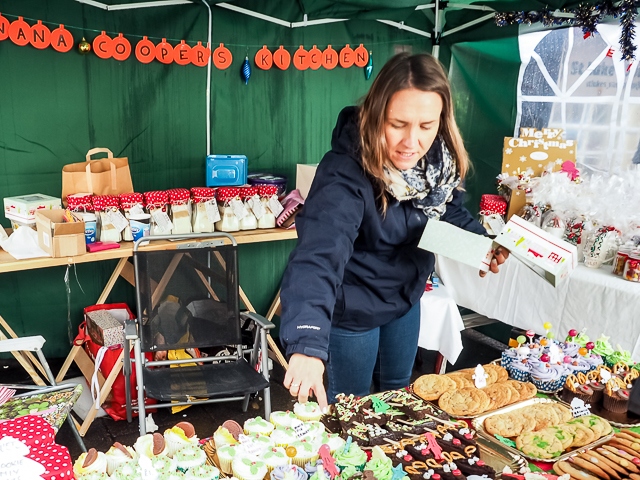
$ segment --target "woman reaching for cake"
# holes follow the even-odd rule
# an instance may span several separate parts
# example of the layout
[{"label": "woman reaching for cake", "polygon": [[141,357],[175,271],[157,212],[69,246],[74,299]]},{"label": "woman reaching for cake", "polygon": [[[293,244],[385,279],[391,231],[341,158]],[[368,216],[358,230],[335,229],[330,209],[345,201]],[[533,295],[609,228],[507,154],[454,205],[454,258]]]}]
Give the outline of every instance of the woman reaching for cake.
[{"label": "woman reaching for cake", "polygon": [[[381,70],[360,107],[346,107],[339,115],[332,139],[332,147],[319,165],[303,210],[296,218],[298,243],[291,255],[284,275],[281,293],[282,309],[280,336],[290,360],[283,384],[300,403],[315,395],[322,409],[340,393],[369,395],[372,383],[375,392],[408,386],[416,353],[420,321],[420,299],[435,262],[434,254],[416,247],[428,220],[442,220],[483,236],[487,232],[464,207],[461,186],[469,167],[469,161],[454,117],[449,83],[442,67],[433,56],[400,54],[390,59]],[[506,249],[497,248],[489,270],[495,273],[508,256]],[[328,376],[328,390],[322,382],[326,363]]]}]

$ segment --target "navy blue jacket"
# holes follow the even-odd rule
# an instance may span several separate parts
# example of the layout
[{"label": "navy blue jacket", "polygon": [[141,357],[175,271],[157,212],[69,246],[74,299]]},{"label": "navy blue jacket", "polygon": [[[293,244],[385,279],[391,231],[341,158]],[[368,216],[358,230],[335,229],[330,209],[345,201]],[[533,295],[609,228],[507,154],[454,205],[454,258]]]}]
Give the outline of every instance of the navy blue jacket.
[{"label": "navy blue jacket", "polygon": [[[373,185],[363,169],[359,151],[359,138],[356,107],[347,107],[340,113],[332,138],[332,149],[324,157],[319,165],[304,207],[296,219],[298,242],[290,257],[283,279],[281,292],[282,310],[280,336],[288,354],[301,353],[327,360],[330,329],[331,325],[356,331],[365,331],[385,324],[405,314],[421,298],[426,281],[433,270],[435,259],[433,254],[417,247],[428,218],[409,201],[399,202],[391,197],[385,217],[382,216],[376,203]],[[472,232],[486,234],[485,230],[462,205],[463,193],[456,189],[441,219]],[[432,148],[440,148],[438,141]]]}]

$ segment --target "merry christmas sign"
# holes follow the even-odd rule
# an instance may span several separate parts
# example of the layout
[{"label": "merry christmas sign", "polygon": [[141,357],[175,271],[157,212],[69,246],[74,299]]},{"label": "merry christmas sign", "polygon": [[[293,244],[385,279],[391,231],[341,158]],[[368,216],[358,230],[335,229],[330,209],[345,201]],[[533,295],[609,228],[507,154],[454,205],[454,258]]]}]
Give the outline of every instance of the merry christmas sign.
[{"label": "merry christmas sign", "polygon": [[540,129],[522,127],[520,131],[520,137],[504,137],[502,174],[515,175],[530,169],[534,172],[531,176],[540,176],[549,164],[553,164],[552,171],[560,170],[562,163],[566,161],[576,162],[577,141],[564,139],[564,130],[557,128],[546,128]]}]

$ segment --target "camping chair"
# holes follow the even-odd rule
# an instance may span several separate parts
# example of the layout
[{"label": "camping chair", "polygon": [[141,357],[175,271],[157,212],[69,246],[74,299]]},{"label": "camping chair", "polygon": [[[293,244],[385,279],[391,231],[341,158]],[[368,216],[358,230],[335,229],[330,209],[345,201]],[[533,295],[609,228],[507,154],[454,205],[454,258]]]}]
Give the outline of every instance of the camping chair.
[{"label": "camping chair", "polygon": [[41,415],[57,432],[66,418],[78,443],[83,451],[86,452],[86,448],[70,412],[83,391],[81,385],[57,385],[54,377],[44,355],[41,350],[46,340],[41,335],[0,340],[0,352],[4,353],[15,352],[35,352],[47,378],[51,382],[51,387],[37,385],[19,384],[14,385],[0,384],[1,386],[16,390],[30,390],[26,393],[13,396],[0,406],[0,421],[12,419],[31,414]]},{"label": "camping chair", "polygon": [[[246,412],[251,394],[264,390],[265,418],[269,418],[271,408],[267,351],[267,331],[275,325],[256,313],[240,313],[237,255],[237,242],[227,232],[183,235],[149,236],[136,241],[133,248],[137,310],[137,318],[125,326],[126,345],[134,341],[134,359],[125,354],[124,372],[125,376],[127,415],[129,422],[134,410],[138,412],[141,436],[145,434],[145,397],[157,400],[153,408],[173,407],[203,403],[242,400],[242,409]],[[254,345],[245,347],[242,326],[247,320],[256,325],[251,331]],[[130,386],[131,360],[135,363],[137,391],[137,406],[133,400]],[[200,349],[213,348],[219,350],[214,354],[198,356]],[[178,243],[165,240],[190,240]],[[244,356],[250,352],[249,362]]]}]

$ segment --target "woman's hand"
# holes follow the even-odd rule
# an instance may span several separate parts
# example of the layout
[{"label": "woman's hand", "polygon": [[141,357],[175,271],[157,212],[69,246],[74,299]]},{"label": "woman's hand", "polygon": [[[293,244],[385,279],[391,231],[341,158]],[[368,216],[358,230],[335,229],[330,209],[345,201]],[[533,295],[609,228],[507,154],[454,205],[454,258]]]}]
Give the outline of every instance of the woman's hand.
[{"label": "woman's hand", "polygon": [[[500,246],[494,250],[492,259],[490,263],[490,271],[493,273],[499,273],[499,265],[503,264],[509,256],[510,252],[505,248]],[[480,271],[480,276],[483,277],[485,276],[487,272]]]},{"label": "woman's hand", "polygon": [[320,408],[325,413],[328,404],[326,393],[323,382],[324,365],[323,361],[318,358],[296,353],[292,355],[289,361],[289,367],[286,372],[283,384],[289,390],[291,395],[297,398],[299,403],[306,403],[311,395],[315,395]]}]

